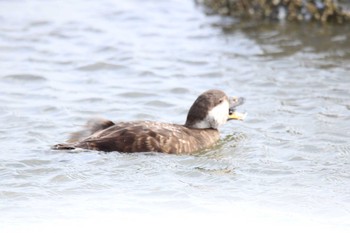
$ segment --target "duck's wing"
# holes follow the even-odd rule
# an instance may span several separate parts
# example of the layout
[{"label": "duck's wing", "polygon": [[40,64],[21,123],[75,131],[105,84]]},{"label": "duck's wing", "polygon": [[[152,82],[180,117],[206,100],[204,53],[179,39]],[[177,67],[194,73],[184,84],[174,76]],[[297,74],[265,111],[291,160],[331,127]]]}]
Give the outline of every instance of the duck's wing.
[{"label": "duck's wing", "polygon": [[181,125],[160,123],[156,122],[126,122],[122,123],[118,123],[104,130],[97,132],[76,145],[76,147],[80,148],[104,151],[115,151],[132,153],[137,152],[158,152],[176,154],[193,153],[201,149],[206,148],[214,144],[218,139],[219,135],[217,130],[208,129],[208,130],[189,129]]},{"label": "duck's wing", "polygon": [[[97,123],[96,128],[92,127],[92,132],[95,128],[95,133],[75,143],[61,144],[55,145],[53,149],[72,149],[79,148],[92,150],[107,151],[105,152],[115,151],[131,153],[138,152],[158,152],[176,154],[190,154],[213,145],[219,138],[219,134],[217,130],[211,129],[191,129],[181,125],[161,123],[157,122],[139,121],[141,122],[119,122],[103,129],[98,127],[102,125]],[[80,134],[77,138],[81,138]]]},{"label": "duck's wing", "polygon": [[170,148],[168,147],[172,144],[178,144],[179,133],[175,130],[172,130],[166,127],[169,124],[165,124],[154,122],[141,121],[139,122],[121,122],[117,123],[112,126],[100,131],[98,131],[87,138],[75,144],[75,147],[80,148],[104,151],[112,151],[127,152],[131,153],[136,152],[162,152],[169,153]]}]

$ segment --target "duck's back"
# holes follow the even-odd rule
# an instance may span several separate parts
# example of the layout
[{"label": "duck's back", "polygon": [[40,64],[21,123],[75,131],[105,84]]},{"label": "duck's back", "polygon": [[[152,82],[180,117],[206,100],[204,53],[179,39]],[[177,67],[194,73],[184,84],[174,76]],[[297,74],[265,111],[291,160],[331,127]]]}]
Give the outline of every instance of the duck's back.
[{"label": "duck's back", "polygon": [[163,123],[148,121],[138,121],[134,122],[120,122],[106,128],[93,133],[92,135],[86,138],[81,141],[71,145],[71,148],[82,148],[110,152],[108,151],[130,152],[157,152],[177,154],[192,153],[209,147],[216,143],[219,139],[219,132],[215,129],[196,129],[190,128],[180,125]]},{"label": "duck's back", "polygon": [[163,123],[146,121],[141,121],[139,122],[121,122],[101,131],[95,133],[89,137],[77,144],[76,147],[103,151],[136,152],[158,152],[175,154],[192,153],[211,146],[219,139],[219,134],[217,130],[211,129],[191,129],[181,125]]},{"label": "duck's back", "polygon": [[[136,152],[158,152],[174,154],[190,154],[209,147],[213,145],[219,140],[220,136],[218,130],[214,129],[199,129],[189,128],[182,125],[170,124],[148,121],[122,122],[115,124],[109,121],[107,125],[106,122],[92,124],[93,127],[73,134],[73,136],[68,142],[68,144],[58,144],[52,148],[62,150],[80,148],[92,150],[107,151],[105,152],[115,151],[131,153]],[[87,134],[85,133],[90,131],[91,135],[82,139],[82,135]]]}]

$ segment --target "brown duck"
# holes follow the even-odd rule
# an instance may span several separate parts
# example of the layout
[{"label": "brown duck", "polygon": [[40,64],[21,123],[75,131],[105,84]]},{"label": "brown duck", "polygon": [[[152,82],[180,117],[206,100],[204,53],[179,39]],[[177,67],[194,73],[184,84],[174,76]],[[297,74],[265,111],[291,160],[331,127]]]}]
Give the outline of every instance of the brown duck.
[{"label": "brown duck", "polygon": [[108,120],[92,120],[88,122],[85,130],[73,134],[66,144],[57,144],[52,148],[60,150],[67,150],[79,148],[109,152],[115,151],[131,153],[136,152],[158,152],[174,154],[190,154],[213,146],[220,138],[218,127],[231,119],[242,120],[244,115],[236,112],[235,108],[244,102],[243,98],[229,98],[223,91],[217,90],[208,90],[200,95],[193,104],[188,113],[186,123],[182,125],[149,121],[139,121],[114,123]]}]

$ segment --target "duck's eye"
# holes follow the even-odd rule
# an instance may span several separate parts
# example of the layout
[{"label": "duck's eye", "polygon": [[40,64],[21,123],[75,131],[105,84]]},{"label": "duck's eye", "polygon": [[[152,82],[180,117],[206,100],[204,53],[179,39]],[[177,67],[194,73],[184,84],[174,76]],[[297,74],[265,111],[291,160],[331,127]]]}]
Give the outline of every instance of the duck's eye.
[{"label": "duck's eye", "polygon": [[223,99],[221,99],[220,98],[219,103],[222,103],[223,101]]}]

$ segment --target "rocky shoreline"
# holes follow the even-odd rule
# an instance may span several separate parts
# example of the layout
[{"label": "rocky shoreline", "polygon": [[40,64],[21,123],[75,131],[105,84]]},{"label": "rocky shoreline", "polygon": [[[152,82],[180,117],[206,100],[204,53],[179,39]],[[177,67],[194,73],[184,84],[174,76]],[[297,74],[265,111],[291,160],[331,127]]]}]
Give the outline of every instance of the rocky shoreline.
[{"label": "rocky shoreline", "polygon": [[344,9],[340,1],[328,0],[196,0],[196,2],[203,5],[212,13],[229,16],[235,16],[245,18],[275,20],[281,20],[301,22],[304,21],[316,21],[324,23],[330,23],[343,24],[350,21],[350,11]]}]

